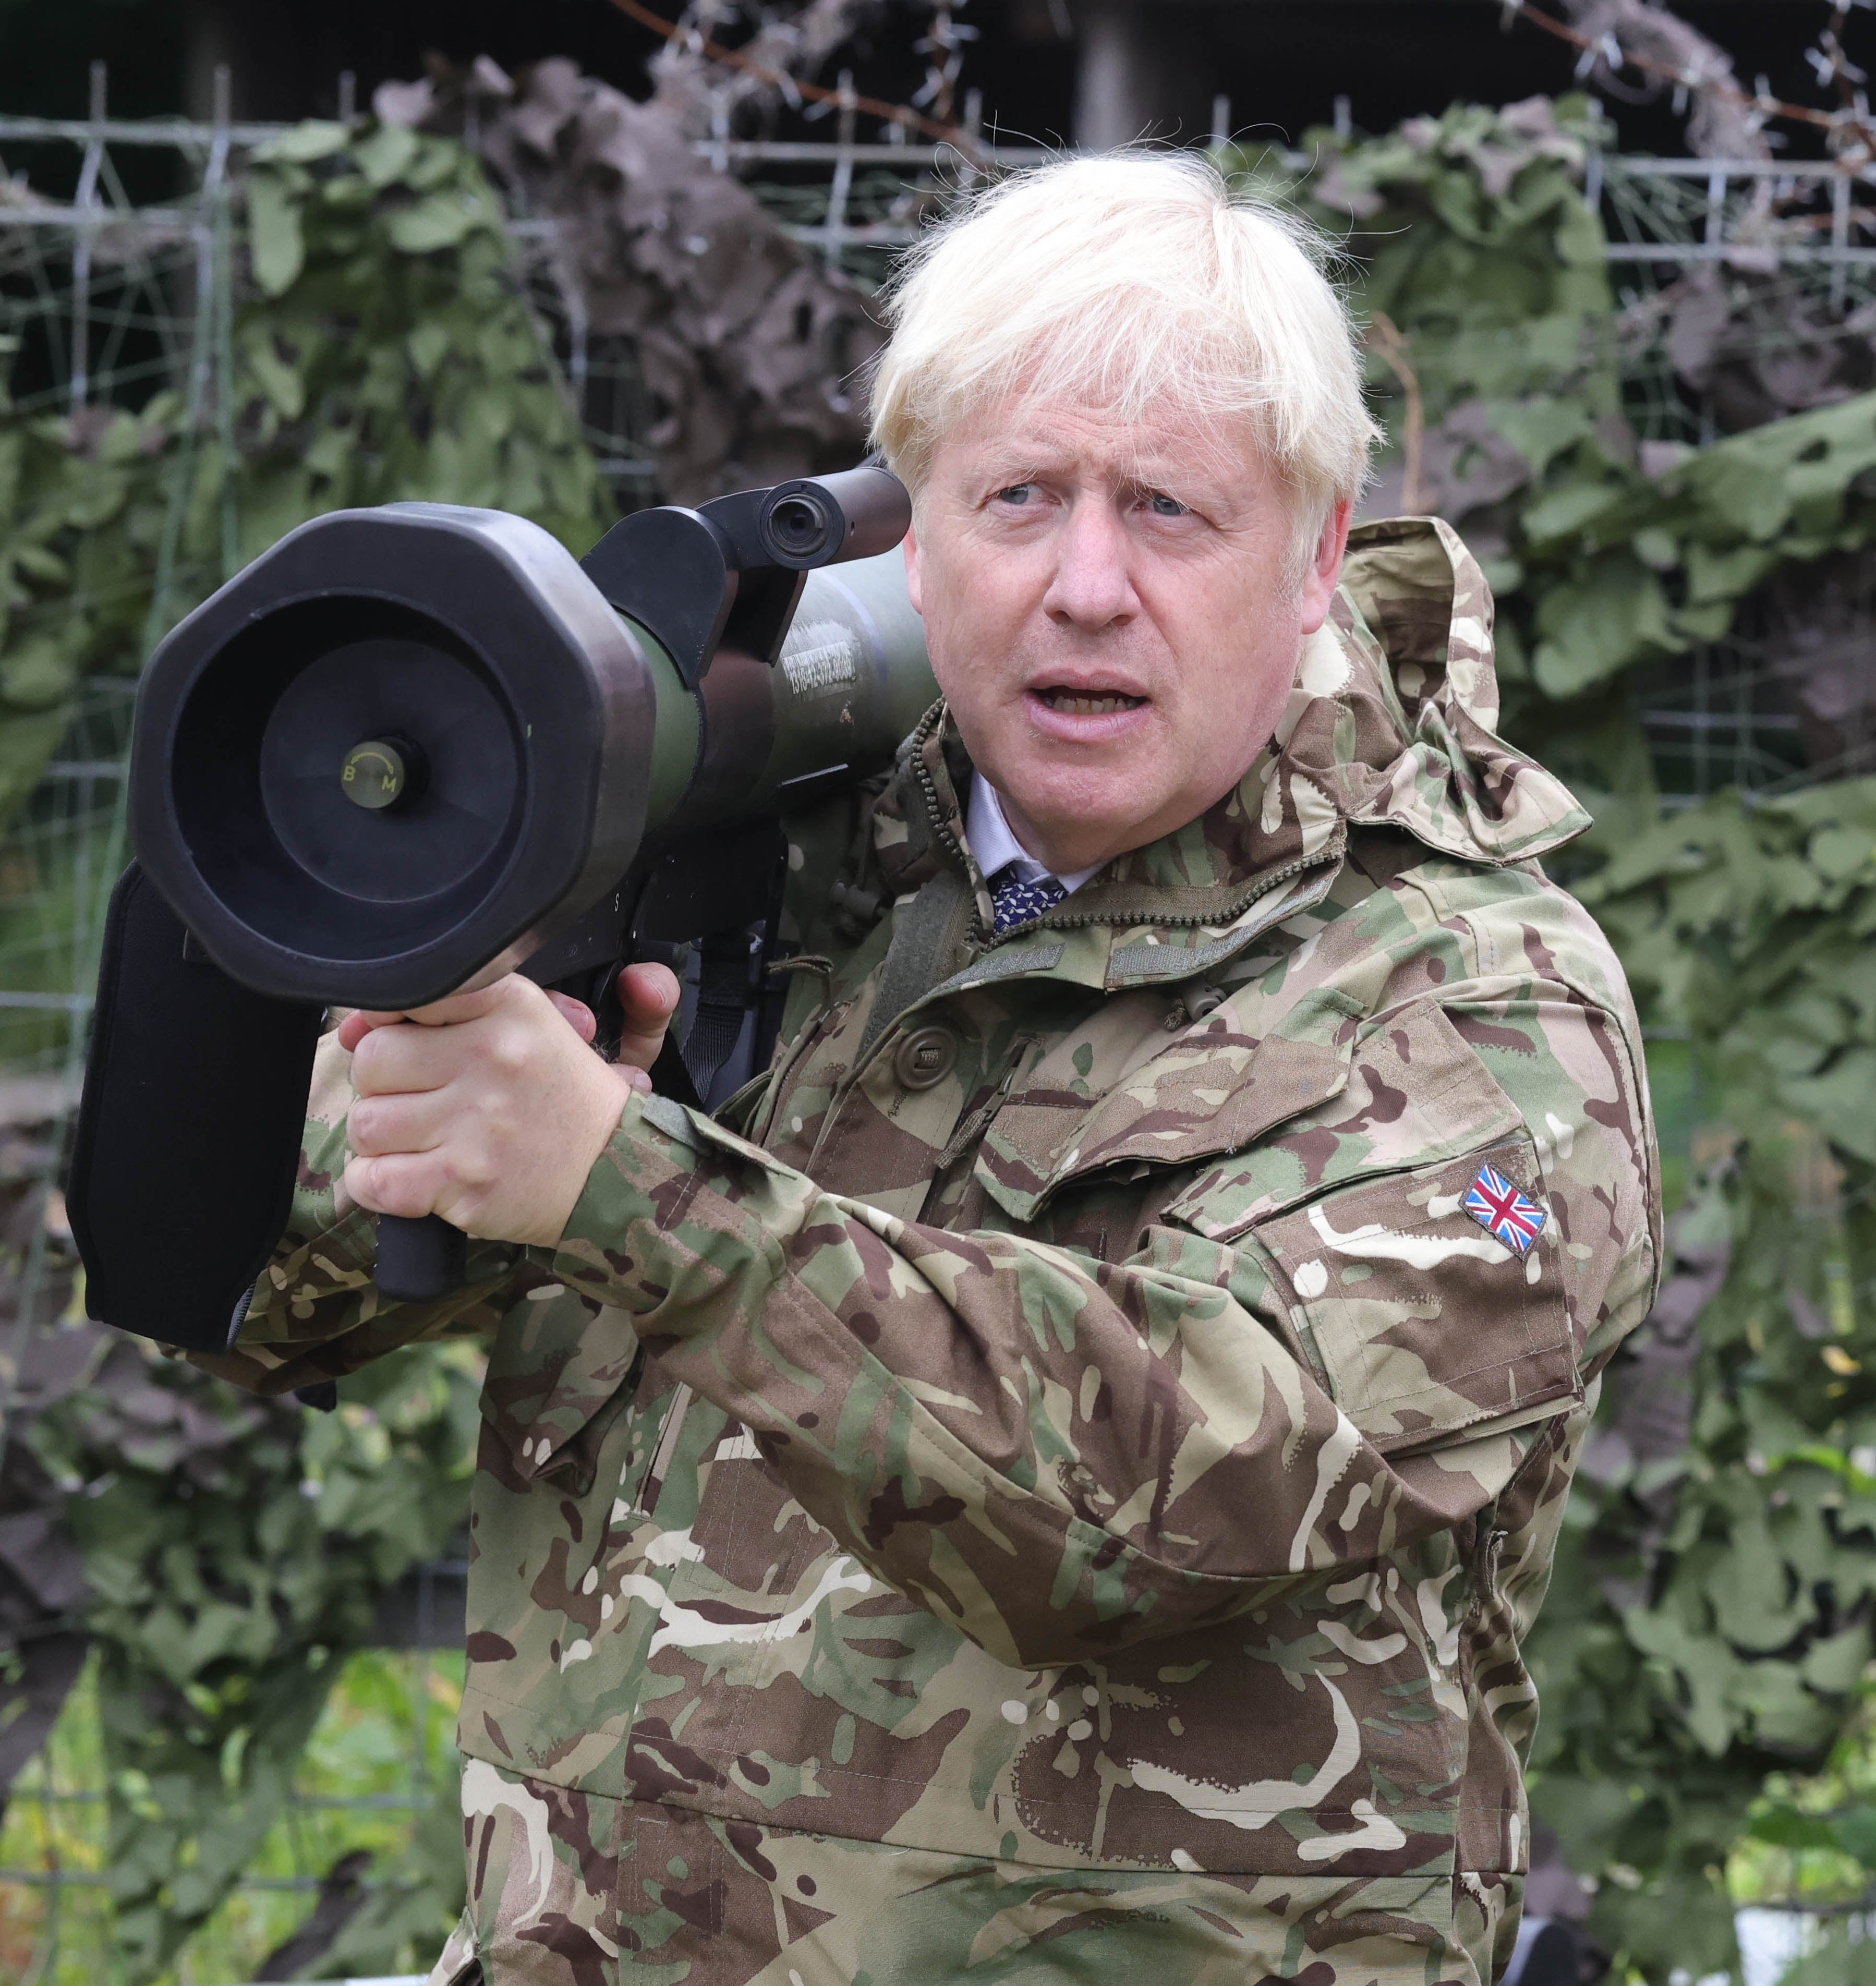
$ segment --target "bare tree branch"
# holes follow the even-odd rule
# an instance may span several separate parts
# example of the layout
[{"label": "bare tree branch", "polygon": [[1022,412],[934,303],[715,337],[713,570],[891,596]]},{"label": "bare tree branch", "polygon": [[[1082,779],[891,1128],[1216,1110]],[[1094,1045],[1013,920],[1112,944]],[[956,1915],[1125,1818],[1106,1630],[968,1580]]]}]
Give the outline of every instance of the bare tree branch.
[{"label": "bare tree branch", "polygon": [[[1685,91],[1689,100],[1688,144],[1696,156],[1743,159],[1770,157],[1760,117],[1738,82],[1730,56],[1686,22],[1648,0],[1562,0],[1568,19],[1595,47],[1585,54],[1583,74],[1602,89],[1628,100],[1650,100],[1672,88]],[[1639,57],[1672,76],[1652,76],[1638,87],[1621,73],[1623,57]]]},{"label": "bare tree branch", "polygon": [[737,50],[752,66],[733,70],[709,59],[701,49],[702,40],[716,38],[743,12],[735,0],[694,0],[679,18],[681,24],[697,31],[689,41],[672,41],[652,58],[648,66],[656,86],[652,102],[679,118],[690,136],[710,136],[714,117],[733,117],[744,106],[770,104],[784,94],[751,71],[758,67],[786,77],[815,78],[844,43],[884,12],[883,0],[811,0],[796,8],[764,8],[758,31]]}]

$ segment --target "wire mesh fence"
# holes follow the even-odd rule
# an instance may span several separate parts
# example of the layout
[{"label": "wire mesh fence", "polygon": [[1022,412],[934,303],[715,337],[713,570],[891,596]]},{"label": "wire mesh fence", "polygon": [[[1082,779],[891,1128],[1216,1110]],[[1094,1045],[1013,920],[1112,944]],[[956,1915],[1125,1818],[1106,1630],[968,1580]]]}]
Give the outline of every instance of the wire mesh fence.
[{"label": "wire mesh fence", "polygon": [[[1869,358],[1876,321],[1876,185],[1844,163],[1613,158],[1592,160],[1591,187],[1607,227],[1625,406],[1648,461],[1876,385]],[[1682,809],[1727,786],[1767,796],[1876,767],[1865,661],[1876,627],[1876,582],[1868,557],[1831,558],[1808,570],[1801,598],[1776,579],[1745,608],[1729,637],[1638,673],[1629,686],[1647,735],[1664,804]]]},{"label": "wire mesh fence", "polygon": [[[100,69],[85,120],[0,118],[0,363],[9,369],[14,406],[76,419],[177,389],[197,416],[227,405],[235,254],[231,188],[241,155],[275,133],[220,115],[207,123],[113,121]],[[1808,352],[1876,307],[1876,202],[1834,167],[1607,158],[1591,165],[1625,325],[1622,365],[1628,401],[1645,443],[1696,445],[1715,433],[1715,409],[1688,388],[1674,348],[1675,318],[1690,271],[1753,289],[1764,361]],[[355,1657],[308,1750],[293,1797],[231,1903],[190,1948],[181,1977],[204,1982],[244,1979],[251,1955],[284,1941],[356,1851],[399,1854],[454,1777],[452,1723],[460,1687],[461,1566],[428,1567],[379,1624],[385,1650]],[[53,1166],[77,1079],[106,896],[126,853],[124,773],[135,683],[103,676],[85,684],[45,773],[0,845],[0,1075],[39,1082],[53,1128],[42,1163]],[[1876,765],[1876,741],[1794,698],[1783,672],[1793,633],[1790,604],[1769,594],[1732,638],[1661,667],[1636,686],[1661,785],[1671,804],[1689,803],[1727,785],[1767,790]],[[0,1833],[0,1976],[48,1986],[114,1976],[104,1885],[104,1779],[93,1693],[81,1685],[37,1760],[17,1779]],[[869,285],[975,165],[948,148],[868,141],[844,100],[824,142],[750,143],[719,133],[698,147],[712,169],[741,175],[795,238],[827,264]],[[623,507],[656,500],[656,470],[646,440],[656,415],[628,337],[591,335],[557,263],[551,224],[518,216],[513,225],[516,270],[549,325],[593,449]],[[1876,604],[1864,568],[1850,561],[1829,576],[1830,612],[1806,625],[1851,659],[1865,649]],[[204,500],[185,464],[168,486],[150,636],[160,633],[177,574],[182,511]],[[45,1223],[29,1241],[12,1330],[36,1329]],[[1039,152],[978,144],[975,155],[989,170],[1034,162]],[[222,553],[231,561],[240,519],[224,514]],[[1214,116],[1221,136],[1231,123],[1222,100]]]}]

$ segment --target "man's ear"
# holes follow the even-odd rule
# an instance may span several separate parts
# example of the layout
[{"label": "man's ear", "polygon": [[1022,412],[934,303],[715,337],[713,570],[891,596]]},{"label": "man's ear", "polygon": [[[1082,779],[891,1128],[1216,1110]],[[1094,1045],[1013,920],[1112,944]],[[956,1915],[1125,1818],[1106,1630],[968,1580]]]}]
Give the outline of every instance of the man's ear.
[{"label": "man's ear", "polygon": [[1301,588],[1302,630],[1305,635],[1315,633],[1325,621],[1339,581],[1352,520],[1352,501],[1346,499],[1338,501],[1325,521]]},{"label": "man's ear", "polygon": [[914,612],[922,615],[922,578],[916,527],[908,527],[903,544],[908,600]]}]

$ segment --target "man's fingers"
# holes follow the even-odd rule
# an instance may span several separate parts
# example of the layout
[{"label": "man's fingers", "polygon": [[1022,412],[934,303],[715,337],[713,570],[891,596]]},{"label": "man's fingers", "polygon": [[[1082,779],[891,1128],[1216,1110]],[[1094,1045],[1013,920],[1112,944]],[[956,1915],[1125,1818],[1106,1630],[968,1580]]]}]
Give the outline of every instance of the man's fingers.
[{"label": "man's fingers", "polygon": [[584,1003],[569,995],[549,990],[547,995],[549,1000],[572,1027],[581,1039],[590,1045],[597,1035],[597,1019],[591,1009]]},{"label": "man's fingers", "polygon": [[356,1204],[370,1212],[416,1219],[437,1210],[437,1202],[446,1184],[446,1176],[429,1153],[406,1153],[384,1156],[352,1156],[344,1169],[343,1182],[346,1191]]},{"label": "man's fingers", "polygon": [[346,1015],[338,1028],[340,1045],[349,1052],[355,1052],[369,1034],[407,1020],[429,1027],[450,1025],[480,1018],[500,1005],[507,996],[507,980],[500,979],[476,991],[456,994],[428,1005],[403,1012],[384,1012],[359,1009]]},{"label": "man's fingers", "polygon": [[417,1026],[385,1026],[366,1032],[353,1052],[352,1071],[352,1084],[361,1096],[440,1089],[461,1070],[464,1059],[464,1042],[454,1032]]},{"label": "man's fingers", "polygon": [[442,1142],[450,1122],[453,1101],[446,1090],[440,1089],[419,1092],[360,1096],[354,1102],[345,1122],[346,1143],[352,1153],[365,1157],[398,1153],[422,1153],[434,1149]]},{"label": "man's fingers", "polygon": [[398,1014],[386,1014],[355,1009],[345,1014],[338,1025],[338,1036],[340,1046],[348,1052],[354,1052],[367,1035],[374,1031],[401,1021],[403,1017]]},{"label": "man's fingers", "polygon": [[640,963],[626,966],[619,974],[617,991],[628,1028],[639,1033],[663,1027],[678,1006],[682,990],[676,976],[668,967],[655,963]]}]

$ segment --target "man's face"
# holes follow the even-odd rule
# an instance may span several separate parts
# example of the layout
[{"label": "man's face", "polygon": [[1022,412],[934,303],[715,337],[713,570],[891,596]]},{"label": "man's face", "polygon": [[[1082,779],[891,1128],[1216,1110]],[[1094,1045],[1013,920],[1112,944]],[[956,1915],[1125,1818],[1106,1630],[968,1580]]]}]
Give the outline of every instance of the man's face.
[{"label": "man's face", "polygon": [[1339,506],[1300,587],[1284,584],[1292,526],[1284,486],[1265,467],[1251,436],[1176,422],[1133,423],[1018,399],[982,411],[940,443],[906,554],[911,601],[924,617],[933,669],[973,762],[1001,794],[1012,829],[1031,853],[1059,873],[1088,867],[1185,825],[1231,790],[1271,735],[1290,691],[1302,640],[1323,622],[1339,574],[1349,513]]}]

